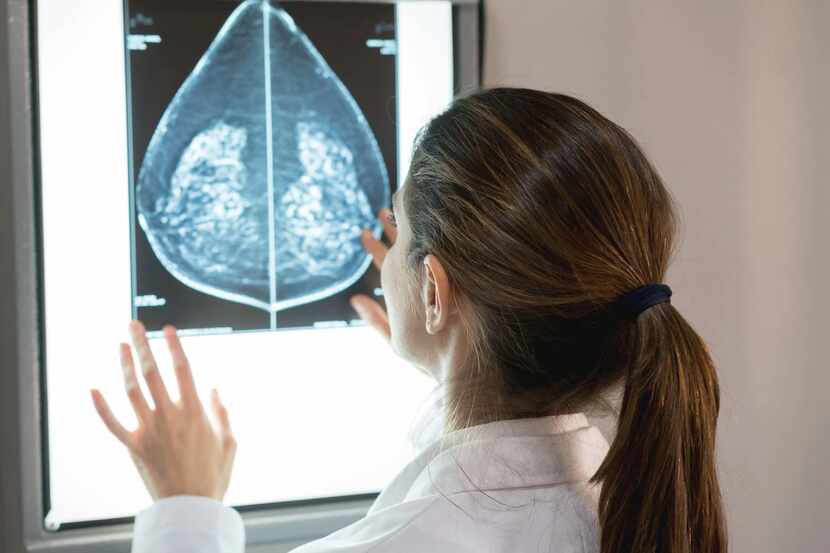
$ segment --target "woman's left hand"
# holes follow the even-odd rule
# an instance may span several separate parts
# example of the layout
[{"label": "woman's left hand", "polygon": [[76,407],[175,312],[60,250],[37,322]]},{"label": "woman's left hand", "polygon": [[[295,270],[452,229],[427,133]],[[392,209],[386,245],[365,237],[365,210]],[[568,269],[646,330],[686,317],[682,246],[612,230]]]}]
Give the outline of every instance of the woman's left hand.
[{"label": "woman's left hand", "polygon": [[130,346],[124,343],[119,344],[126,391],[139,423],[137,430],[128,431],[113,415],[106,401],[97,389],[90,390],[94,405],[107,428],[128,450],[146,486],[154,500],[176,495],[193,495],[209,497],[222,501],[228,487],[236,449],[236,442],[231,430],[227,411],[220,401],[217,392],[213,390],[212,405],[220,425],[218,431],[214,430],[198,396],[190,367],[173,326],[166,324],[163,330],[173,361],[181,399],[173,403],[168,394],[149,346],[143,325],[139,321],[133,320],[128,324],[133,343],[137,351],[143,375],[156,408],[150,408],[138,384]]}]

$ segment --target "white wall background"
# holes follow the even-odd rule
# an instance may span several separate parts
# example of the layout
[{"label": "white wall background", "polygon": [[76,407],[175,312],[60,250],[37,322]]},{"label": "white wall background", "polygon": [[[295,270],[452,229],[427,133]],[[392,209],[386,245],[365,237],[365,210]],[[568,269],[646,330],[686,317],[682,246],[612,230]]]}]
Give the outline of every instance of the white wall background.
[{"label": "white wall background", "polygon": [[[825,350],[830,331],[830,195],[828,191],[830,122],[830,1],[743,1],[487,0],[484,84],[534,87],[576,95],[627,129],[639,140],[680,203],[683,226],[680,251],[666,278],[675,293],[671,299],[709,344],[719,368],[722,406],[718,429],[719,472],[726,505],[732,553],[827,552],[830,520],[830,478],[825,471],[830,463],[830,409],[826,398],[830,376]],[[614,432],[603,420],[603,431]]]}]

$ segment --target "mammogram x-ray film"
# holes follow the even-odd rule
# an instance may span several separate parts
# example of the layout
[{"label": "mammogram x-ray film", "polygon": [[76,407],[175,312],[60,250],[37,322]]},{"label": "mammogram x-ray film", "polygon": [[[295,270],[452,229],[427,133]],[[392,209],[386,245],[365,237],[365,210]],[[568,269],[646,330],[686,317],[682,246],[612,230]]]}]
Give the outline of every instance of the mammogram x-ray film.
[{"label": "mammogram x-ray film", "polygon": [[[136,233],[143,237],[155,260],[137,255],[137,316],[157,329],[166,322],[199,329],[252,329],[302,326],[354,318],[347,298],[357,292],[373,294],[380,288],[370,258],[360,242],[361,229],[370,228],[378,238],[383,230],[376,213],[390,202],[395,153],[394,72],[394,7],[351,3],[279,3],[262,0],[248,0],[237,5],[226,2],[180,2],[194,9],[184,28],[166,27],[178,19],[170,3],[131,1],[129,37],[132,88]],[[159,79],[172,82],[177,60],[160,57],[154,76],[142,57],[167,47],[166,54],[185,44],[200,53],[156,120],[142,95]],[[338,59],[338,72],[315,43],[348,45],[347,33],[360,49]],[[191,31],[200,24],[213,37],[202,51],[192,47]],[[138,154],[138,119],[153,131],[141,158]],[[358,89],[379,88],[387,93],[386,99],[364,95],[362,107],[348,86]],[[166,273],[179,283],[165,288],[158,274]],[[217,301],[238,306],[221,317]],[[347,11],[363,25],[352,25],[341,17]],[[373,122],[363,113],[374,108]],[[316,36],[304,31],[304,20]]]}]

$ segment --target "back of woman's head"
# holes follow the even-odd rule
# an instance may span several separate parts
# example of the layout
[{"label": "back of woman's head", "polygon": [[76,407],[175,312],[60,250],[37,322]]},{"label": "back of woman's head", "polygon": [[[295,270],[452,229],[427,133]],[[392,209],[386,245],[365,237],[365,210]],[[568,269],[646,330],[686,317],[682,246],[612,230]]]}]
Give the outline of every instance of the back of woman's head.
[{"label": "back of woman's head", "polygon": [[566,95],[525,89],[496,88],[461,97],[425,127],[417,139],[403,204],[412,232],[406,258],[414,276],[427,253],[440,259],[458,295],[473,353],[458,392],[447,406],[447,430],[468,426],[475,412],[476,422],[577,412],[602,403],[603,393],[624,383],[616,434],[608,454],[590,483],[602,483],[599,508],[603,553],[666,552],[726,552],[726,533],[715,462],[715,439],[720,393],[715,369],[704,342],[670,302],[655,304],[632,321],[618,318],[610,307],[615,298],[642,285],[662,282],[673,252],[677,223],[672,197],[634,139],[623,129],[580,100]]}]

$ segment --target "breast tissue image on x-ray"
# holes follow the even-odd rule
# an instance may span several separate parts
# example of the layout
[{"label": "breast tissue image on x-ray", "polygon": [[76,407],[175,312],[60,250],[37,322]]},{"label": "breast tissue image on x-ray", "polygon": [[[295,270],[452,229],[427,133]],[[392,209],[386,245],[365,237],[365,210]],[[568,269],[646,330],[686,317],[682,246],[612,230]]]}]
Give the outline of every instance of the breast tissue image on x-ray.
[{"label": "breast tissue image on x-ray", "polygon": [[[347,289],[368,293],[379,288],[376,282],[367,282],[359,291],[352,286],[366,274],[373,261],[360,242],[361,229],[368,228],[379,238],[383,229],[376,213],[390,202],[390,175],[381,148],[369,122],[348,88],[285,7],[266,0],[247,0],[234,8],[162,112],[144,152],[134,190],[137,221],[147,243],[163,269],[179,283],[165,292],[150,270],[142,284],[140,266],[137,297],[165,300],[144,303],[138,317],[152,322],[156,314],[159,327],[178,313],[178,327],[249,329],[306,326],[320,318],[351,318],[346,297],[330,303],[322,313],[312,310],[302,315],[302,307],[330,298]],[[132,44],[145,40],[131,55],[131,64],[136,67],[136,56],[176,40],[176,33],[166,32],[150,41],[152,27],[164,16],[146,8],[131,19]],[[366,57],[382,58],[390,53],[364,46],[373,34],[389,33],[395,17],[388,6],[360,6],[385,10],[367,21],[368,36],[357,36]],[[217,309],[203,309],[206,298],[245,307],[238,319],[215,320]],[[313,3],[303,8],[318,19],[332,18],[331,10],[355,9],[360,5]],[[394,84],[394,59],[392,55],[375,77],[387,87]],[[199,293],[172,306],[183,287]],[[137,111],[136,71],[132,72],[133,120]],[[276,321],[293,307],[293,314],[280,326]],[[394,127],[394,118],[387,117],[386,127]],[[150,27],[136,34],[135,26]],[[205,313],[209,320],[200,320],[197,313]],[[250,310],[265,316],[259,320]]]}]

